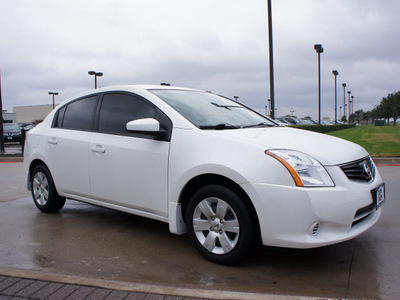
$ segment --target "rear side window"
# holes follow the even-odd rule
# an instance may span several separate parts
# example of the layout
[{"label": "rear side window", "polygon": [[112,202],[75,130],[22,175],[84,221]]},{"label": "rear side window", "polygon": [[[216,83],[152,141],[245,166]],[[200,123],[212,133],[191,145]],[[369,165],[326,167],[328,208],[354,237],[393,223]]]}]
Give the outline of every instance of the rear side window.
[{"label": "rear side window", "polygon": [[155,107],[147,101],[138,96],[130,94],[113,93],[111,94],[105,94],[101,106],[99,118],[99,132],[106,133],[124,135],[138,135],[130,133],[126,130],[126,124],[131,121],[144,118],[156,118],[157,112]]},{"label": "rear side window", "polygon": [[54,127],[77,130],[88,131],[92,129],[92,125],[94,113],[96,106],[98,97],[97,95],[78,100],[70,103],[65,106],[58,111],[55,121],[53,125]]}]

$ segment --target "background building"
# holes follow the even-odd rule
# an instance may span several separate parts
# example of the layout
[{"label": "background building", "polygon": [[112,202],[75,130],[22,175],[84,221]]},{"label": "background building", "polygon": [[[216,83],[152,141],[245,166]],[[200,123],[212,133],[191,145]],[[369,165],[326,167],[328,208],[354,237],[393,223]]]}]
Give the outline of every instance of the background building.
[{"label": "background building", "polygon": [[3,110],[2,112],[3,122],[6,123],[16,123],[16,114],[14,113],[8,113],[7,110]]},{"label": "background building", "polygon": [[53,105],[51,104],[47,104],[49,105],[40,105],[24,106],[14,107],[13,110],[16,115],[16,122],[19,123],[38,123],[44,120],[44,119],[53,109]]}]

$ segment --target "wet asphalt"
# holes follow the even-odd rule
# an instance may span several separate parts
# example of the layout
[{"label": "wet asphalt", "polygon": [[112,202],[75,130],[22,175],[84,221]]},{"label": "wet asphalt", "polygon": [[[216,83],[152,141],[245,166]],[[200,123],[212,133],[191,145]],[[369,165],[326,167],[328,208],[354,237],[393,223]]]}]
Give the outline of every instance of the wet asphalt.
[{"label": "wet asphalt", "polygon": [[[303,250],[264,247],[241,265],[234,267],[219,266],[204,260],[193,248],[187,236],[177,236],[169,233],[167,224],[74,201],[68,201],[63,209],[57,214],[43,214],[37,210],[25,186],[26,181],[22,162],[0,163],[0,300],[7,299],[182,299],[186,297],[220,299],[400,299],[400,166],[380,166],[379,170],[386,184],[387,201],[384,205],[381,219],[371,230],[348,242],[322,248]],[[52,293],[40,296],[40,287],[50,289]]]}]

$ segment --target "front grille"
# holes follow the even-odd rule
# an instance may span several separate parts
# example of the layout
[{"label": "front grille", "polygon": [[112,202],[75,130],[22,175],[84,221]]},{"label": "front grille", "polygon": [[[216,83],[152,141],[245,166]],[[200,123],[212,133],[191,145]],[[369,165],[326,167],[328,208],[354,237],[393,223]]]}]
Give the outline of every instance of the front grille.
[{"label": "front grille", "polygon": [[369,182],[373,180],[375,176],[375,167],[370,157],[368,157],[363,159],[346,164],[340,166],[344,173],[345,173],[349,180],[360,182]]}]

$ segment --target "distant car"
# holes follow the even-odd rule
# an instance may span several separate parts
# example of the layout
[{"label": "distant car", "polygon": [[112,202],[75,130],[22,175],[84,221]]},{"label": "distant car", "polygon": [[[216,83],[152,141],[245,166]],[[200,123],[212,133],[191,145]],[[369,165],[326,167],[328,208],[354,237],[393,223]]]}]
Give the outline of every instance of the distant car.
[{"label": "distant car", "polygon": [[22,141],[21,129],[19,125],[15,123],[4,123],[3,126],[3,133],[4,141],[5,143],[14,142],[12,143],[17,142],[21,145]]},{"label": "distant car", "polygon": [[322,120],[321,123],[323,125],[336,125],[335,121],[328,119],[326,120]]},{"label": "distant car", "polygon": [[292,125],[299,125],[301,124],[300,120],[296,119],[298,118],[292,117],[284,117],[283,120],[284,120]]},{"label": "distant car", "polygon": [[23,124],[22,126],[21,124],[21,129],[26,130],[24,131],[29,131],[31,129],[35,127],[35,125],[31,124]]},{"label": "distant car", "polygon": [[302,124],[307,125],[317,125],[318,123],[311,119],[301,119]]},{"label": "distant car", "polygon": [[291,124],[278,118],[279,119],[274,119],[274,122],[278,124],[280,126],[286,126],[291,125]]},{"label": "distant car", "polygon": [[66,198],[73,199],[150,218],[168,223],[171,232],[177,234],[188,233],[196,249],[206,258],[220,264],[234,264],[251,255],[257,244],[296,248],[311,248],[337,243],[354,238],[374,225],[381,215],[381,205],[385,202],[384,184],[372,160],[362,147],[341,139],[308,131],[279,126],[272,120],[234,101],[205,91],[165,86],[118,86],[88,91],[65,101],[49,114],[43,122],[27,132],[24,156],[28,185],[37,208],[46,213],[59,211],[64,205]]}]

